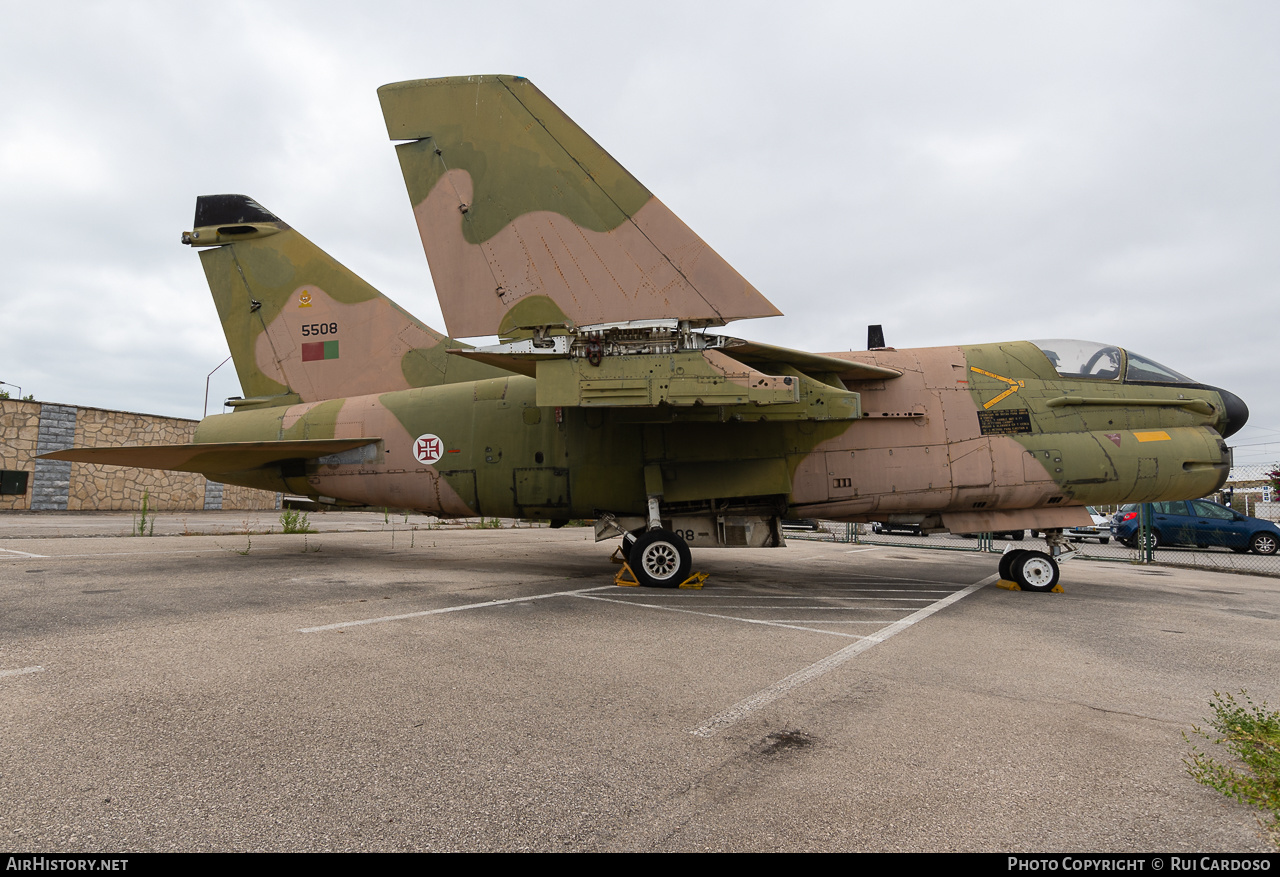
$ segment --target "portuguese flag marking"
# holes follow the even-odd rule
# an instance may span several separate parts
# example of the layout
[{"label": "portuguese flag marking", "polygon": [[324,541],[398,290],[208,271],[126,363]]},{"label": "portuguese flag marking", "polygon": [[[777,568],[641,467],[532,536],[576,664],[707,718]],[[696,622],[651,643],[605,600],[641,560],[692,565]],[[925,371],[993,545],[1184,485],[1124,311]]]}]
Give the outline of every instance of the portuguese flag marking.
[{"label": "portuguese flag marking", "polygon": [[301,348],[303,362],[319,360],[339,359],[339,343],[336,339],[331,341],[302,343]]}]

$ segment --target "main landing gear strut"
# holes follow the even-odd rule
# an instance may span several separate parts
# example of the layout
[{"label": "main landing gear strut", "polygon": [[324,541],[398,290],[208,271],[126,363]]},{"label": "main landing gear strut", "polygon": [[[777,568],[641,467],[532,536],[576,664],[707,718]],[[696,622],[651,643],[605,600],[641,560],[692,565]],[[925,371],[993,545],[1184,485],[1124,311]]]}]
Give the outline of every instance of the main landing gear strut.
[{"label": "main landing gear strut", "polygon": [[1060,575],[1059,562],[1070,559],[1076,554],[1060,528],[1044,531],[1049,553],[1036,550],[1006,548],[999,564],[999,573],[1002,580],[1016,585],[1023,591],[1046,592],[1052,591],[1057,587]]}]

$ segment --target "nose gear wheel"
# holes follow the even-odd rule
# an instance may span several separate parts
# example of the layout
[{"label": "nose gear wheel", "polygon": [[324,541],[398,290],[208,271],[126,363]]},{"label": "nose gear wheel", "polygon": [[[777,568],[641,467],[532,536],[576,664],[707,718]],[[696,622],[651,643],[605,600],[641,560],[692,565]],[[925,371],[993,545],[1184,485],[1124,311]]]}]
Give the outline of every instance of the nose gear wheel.
[{"label": "nose gear wheel", "polygon": [[690,576],[692,565],[691,554],[683,539],[668,530],[654,529],[638,537],[628,553],[630,564],[640,584],[651,587],[677,587]]}]

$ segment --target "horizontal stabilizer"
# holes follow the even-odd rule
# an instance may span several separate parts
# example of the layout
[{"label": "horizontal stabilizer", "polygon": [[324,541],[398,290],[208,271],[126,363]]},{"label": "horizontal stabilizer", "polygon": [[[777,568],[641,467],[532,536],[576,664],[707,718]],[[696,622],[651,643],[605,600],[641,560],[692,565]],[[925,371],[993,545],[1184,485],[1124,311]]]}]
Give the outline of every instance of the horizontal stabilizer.
[{"label": "horizontal stabilizer", "polygon": [[288,460],[310,460],[337,454],[378,443],[377,437],[351,439],[202,443],[166,445],[77,448],[52,452],[40,455],[43,459],[200,473],[241,472],[260,468]]},{"label": "horizontal stabilizer", "polygon": [[538,361],[547,357],[531,353],[513,353],[495,352],[491,350],[482,348],[453,348],[446,351],[450,354],[470,360],[490,365],[530,377],[536,377]]}]

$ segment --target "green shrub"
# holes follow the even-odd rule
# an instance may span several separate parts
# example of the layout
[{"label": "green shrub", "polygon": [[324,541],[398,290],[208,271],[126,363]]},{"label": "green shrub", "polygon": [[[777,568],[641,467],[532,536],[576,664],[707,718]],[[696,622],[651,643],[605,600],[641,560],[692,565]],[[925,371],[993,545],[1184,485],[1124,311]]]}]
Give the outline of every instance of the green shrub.
[{"label": "green shrub", "polygon": [[281,512],[280,521],[283,533],[288,534],[317,532],[309,527],[308,513],[286,508]]},{"label": "green shrub", "polygon": [[1190,755],[1184,759],[1188,772],[1197,781],[1262,812],[1259,822],[1265,837],[1280,849],[1280,712],[1268,710],[1266,701],[1256,705],[1243,688],[1238,701],[1233,695],[1215,693],[1210,705],[1214,713],[1208,722],[1213,734],[1197,726],[1192,729],[1195,735],[1232,754],[1235,764],[1223,764],[1194,746]]}]

